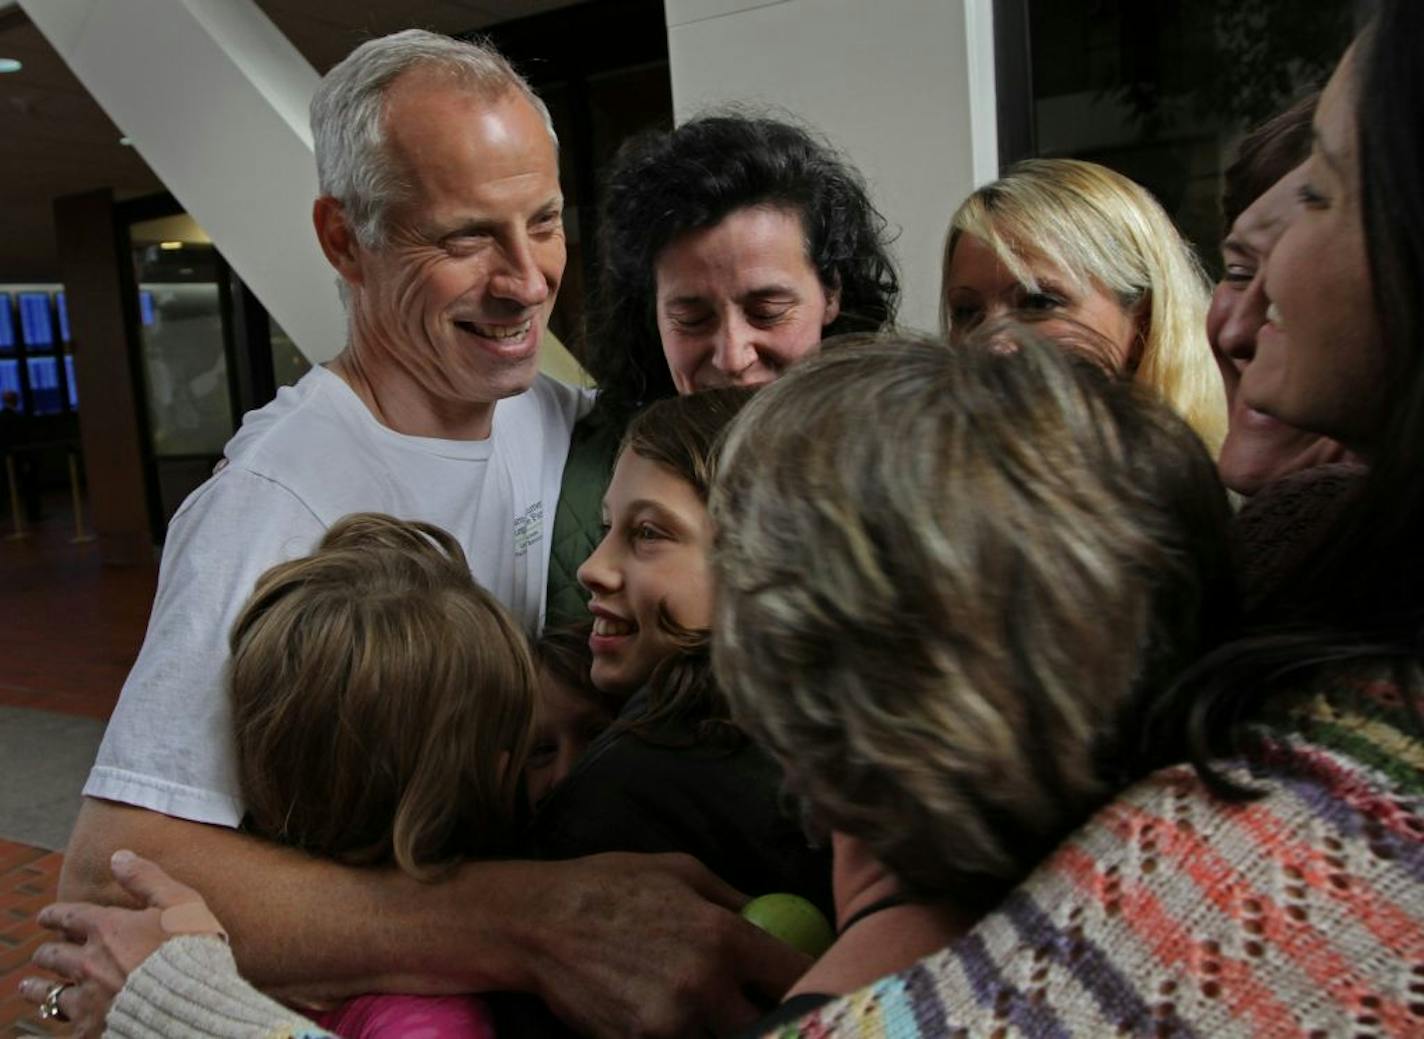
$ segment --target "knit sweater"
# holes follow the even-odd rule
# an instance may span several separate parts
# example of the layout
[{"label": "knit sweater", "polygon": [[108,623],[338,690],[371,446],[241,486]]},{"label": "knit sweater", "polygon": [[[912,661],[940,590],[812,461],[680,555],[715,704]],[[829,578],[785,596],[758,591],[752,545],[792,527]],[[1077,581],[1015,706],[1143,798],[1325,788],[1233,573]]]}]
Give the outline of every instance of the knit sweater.
[{"label": "knit sweater", "polygon": [[[1361,677],[1324,683],[1285,701],[1258,726],[1259,742],[1239,761],[1222,763],[1222,773],[1265,792],[1259,800],[1233,804],[1212,796],[1189,766],[1165,769],[1136,784],[1093,818],[963,940],[909,968],[769,1034],[782,1039],[940,1039],[944,1037],[1234,1036],[1373,1037],[1424,1035],[1424,746],[1415,717],[1393,683]],[[132,974],[108,1017],[109,1035],[132,1039],[162,1036],[307,1038],[325,1033],[240,982],[226,947],[212,938],[172,939]]]},{"label": "knit sweater", "polygon": [[165,942],[130,975],[108,1014],[104,1036],[113,1039],[193,1039],[200,1036],[215,1039],[335,1039],[314,1023],[257,991],[238,975],[229,947],[215,936],[179,936]]},{"label": "knit sweater", "polygon": [[1140,781],[1099,813],[963,940],[903,971],[769,1033],[781,1039],[938,1039],[942,1037],[1235,1036],[1424,1036],[1424,748],[1417,719],[1390,682],[1358,677],[1322,682],[1283,703],[1256,728],[1260,741],[1239,760],[1222,763],[1221,773],[1266,792],[1261,799],[1233,804],[1213,796],[1189,766],[1168,768]]}]

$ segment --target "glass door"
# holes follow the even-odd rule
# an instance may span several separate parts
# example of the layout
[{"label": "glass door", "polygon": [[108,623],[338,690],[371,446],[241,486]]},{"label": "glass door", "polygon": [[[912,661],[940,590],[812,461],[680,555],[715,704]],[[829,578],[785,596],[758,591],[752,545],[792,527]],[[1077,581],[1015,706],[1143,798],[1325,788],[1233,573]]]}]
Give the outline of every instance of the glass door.
[{"label": "glass door", "polygon": [[148,421],[149,448],[156,470],[164,526],[184,498],[210,475],[235,427],[236,420],[221,286],[228,270],[206,233],[185,213],[133,222],[129,228],[134,277],[138,292],[139,356]]}]

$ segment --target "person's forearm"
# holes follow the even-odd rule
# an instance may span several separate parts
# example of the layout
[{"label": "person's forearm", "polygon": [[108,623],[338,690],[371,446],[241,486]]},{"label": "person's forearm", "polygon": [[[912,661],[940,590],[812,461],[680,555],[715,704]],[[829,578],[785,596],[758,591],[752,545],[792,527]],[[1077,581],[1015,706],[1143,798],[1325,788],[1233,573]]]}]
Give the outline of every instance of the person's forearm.
[{"label": "person's forearm", "polygon": [[259,1033],[269,1039],[332,1038],[314,1023],[288,1007],[263,995],[238,975],[228,947],[212,936],[183,935],[170,940],[145,959],[138,969],[131,973],[106,1016],[105,1039],[170,1039],[179,1035],[187,1039],[250,1039]]},{"label": "person's forearm", "polygon": [[392,870],[357,869],[326,862],[225,829],[187,822],[110,802],[87,801],[72,839],[61,886],[63,898],[126,902],[107,879],[109,857],[120,847],[139,852],[203,895],[230,932],[238,967],[257,986],[289,997],[332,998],[368,991],[446,992],[499,990],[533,992],[582,1034],[593,1036],[677,1036],[745,1028],[809,966],[805,956],[735,915],[746,899],[687,856],[602,855],[568,862],[467,863],[440,884],[421,884]]},{"label": "person's forearm", "polygon": [[525,947],[516,895],[538,883],[534,876],[544,867],[536,863],[470,863],[445,881],[424,885],[394,870],[353,868],[313,858],[228,829],[183,821],[112,802],[87,800],[72,838],[61,883],[61,898],[126,903],[109,875],[108,860],[114,849],[128,848],[161,864],[172,876],[201,892],[230,933],[237,962],[244,975],[260,987],[334,997],[370,991],[427,991],[529,990],[533,980],[520,962]]}]

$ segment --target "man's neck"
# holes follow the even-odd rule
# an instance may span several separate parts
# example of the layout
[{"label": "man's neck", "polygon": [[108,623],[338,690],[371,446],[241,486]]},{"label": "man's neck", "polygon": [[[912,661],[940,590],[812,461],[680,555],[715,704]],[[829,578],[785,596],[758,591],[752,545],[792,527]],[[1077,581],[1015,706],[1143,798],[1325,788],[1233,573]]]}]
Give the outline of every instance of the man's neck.
[{"label": "man's neck", "polygon": [[433,398],[404,372],[391,366],[364,363],[359,352],[349,345],[326,367],[350,387],[378,422],[396,432],[406,435],[458,441],[484,440],[490,436],[495,402],[453,402]]}]

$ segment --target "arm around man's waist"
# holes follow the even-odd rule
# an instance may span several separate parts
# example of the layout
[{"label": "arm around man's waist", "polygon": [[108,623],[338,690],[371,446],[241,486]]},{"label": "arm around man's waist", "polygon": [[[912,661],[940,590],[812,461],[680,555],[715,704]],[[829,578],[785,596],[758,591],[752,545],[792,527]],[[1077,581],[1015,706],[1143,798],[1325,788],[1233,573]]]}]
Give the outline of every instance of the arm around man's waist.
[{"label": "arm around man's waist", "polygon": [[537,993],[562,1017],[588,1035],[674,1035],[742,1027],[754,1020],[810,965],[808,959],[734,915],[745,898],[687,856],[606,855],[562,863],[469,862],[438,883],[421,883],[394,870],[351,867],[312,858],[229,829],[170,818],[144,809],[88,798],[70,844],[61,881],[63,900],[125,901],[110,877],[109,856],[124,847],[159,862],[174,878],[200,891],[231,935],[234,953],[244,977],[269,990],[335,997],[373,991],[438,992],[510,990]]},{"label": "arm around man's waist", "polygon": [[231,829],[178,819],[137,807],[86,798],[64,863],[60,898],[114,903],[126,901],[110,874],[109,856],[122,847],[159,862],[172,876],[201,892],[228,930],[242,974],[259,986],[342,995],[373,991],[457,991],[530,988],[529,980],[517,967],[518,920],[499,910],[507,893],[537,882],[538,863],[472,863],[434,885],[420,882],[392,869],[355,868],[311,857]]}]

